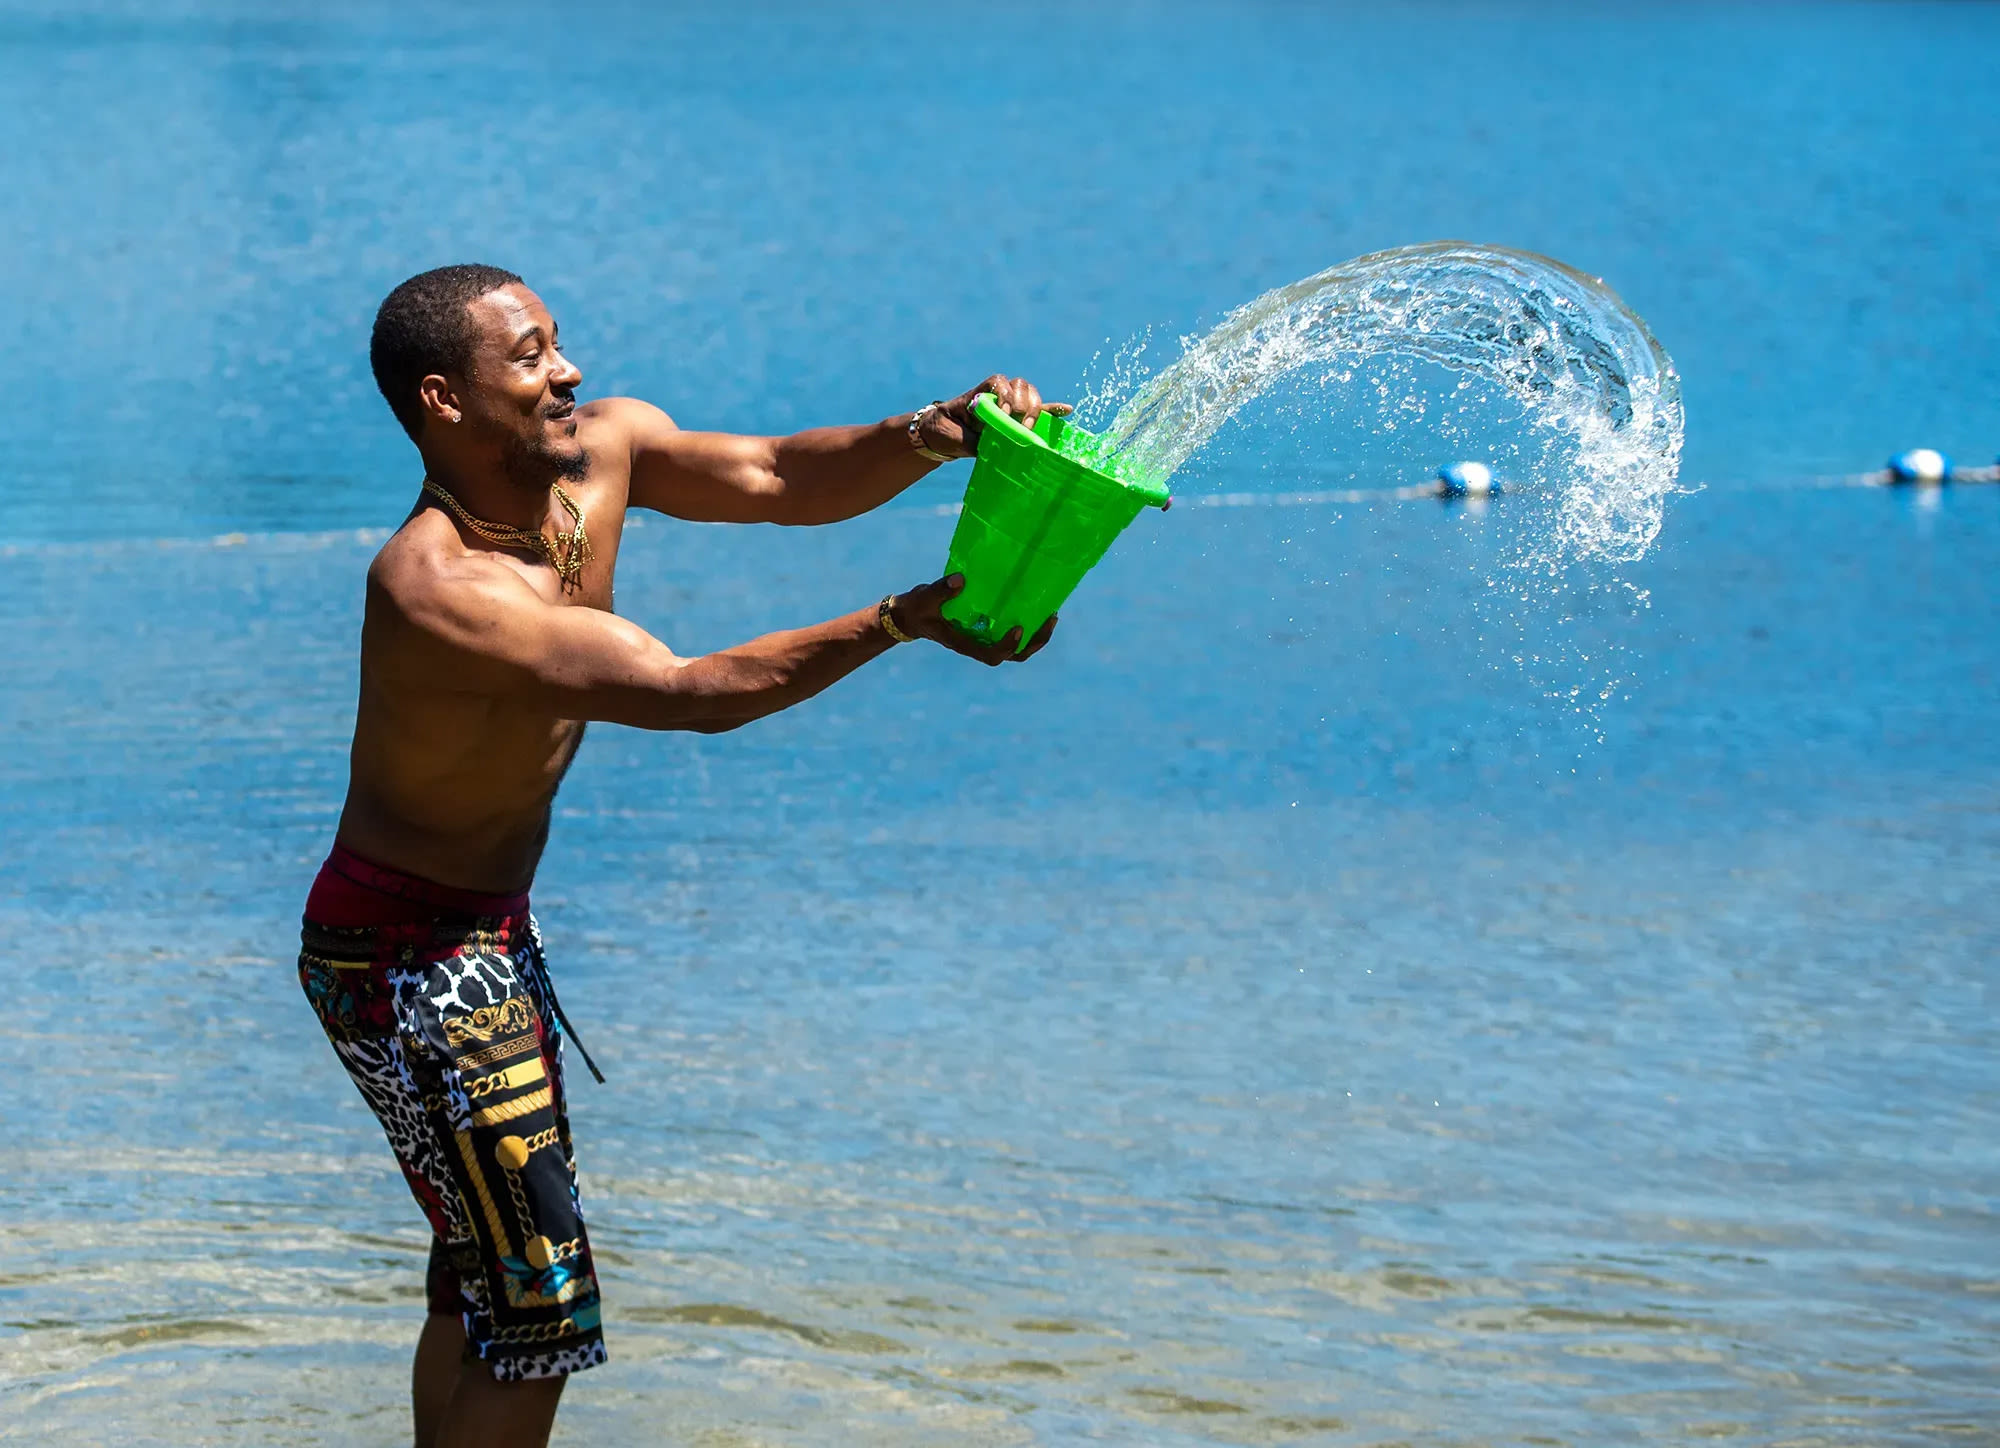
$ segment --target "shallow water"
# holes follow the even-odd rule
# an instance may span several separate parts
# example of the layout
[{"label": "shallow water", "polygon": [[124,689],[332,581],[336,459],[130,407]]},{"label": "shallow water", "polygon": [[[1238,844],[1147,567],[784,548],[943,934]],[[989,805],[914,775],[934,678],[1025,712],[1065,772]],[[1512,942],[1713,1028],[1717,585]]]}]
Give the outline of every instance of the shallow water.
[{"label": "shallow water", "polygon": [[[567,785],[537,900],[567,1004],[612,1082],[576,1086],[575,1117],[614,1359],[571,1391],[558,1441],[711,1443],[1986,1442],[2000,1419],[1996,1028],[2000,488],[1924,494],[1803,485],[1924,441],[1977,461],[1995,444],[1993,109],[1973,104],[2000,17],[1961,5],[1496,17],[1451,9],[1104,12],[1021,63],[913,80],[905,61],[924,14],[825,7],[749,18],[615,9],[552,49],[542,10],[418,26],[406,6],[308,22],[195,5],[0,17],[0,87],[21,100],[0,249],[57,447],[25,451],[0,560],[11,682],[0,694],[0,948],[16,987],[0,1040],[13,1168],[0,1176],[0,1435],[26,1442],[379,1444],[399,1437],[424,1238],[374,1127],[318,1037],[291,975],[297,911],[339,807],[362,569],[416,480],[364,372],[367,312],[409,268],[471,252],[545,282],[596,392],[656,396],[691,425],[775,426],[887,413],[1008,364],[1061,388],[1146,322],[1197,334],[1248,296],[1376,247],[1438,234],[1494,238],[1606,275],[1674,349],[1690,415],[1684,482],[1654,549],[1566,618],[1491,601],[1528,512],[1386,499],[1437,465],[1443,408],[1386,433],[1332,394],[1320,430],[1291,428],[1296,393],[1244,410],[1095,572],[1034,666],[990,674],[907,649],[793,717],[713,740],[595,731]],[[943,482],[848,528],[789,533],[642,522],[627,540],[620,608],[688,651],[860,603],[936,569],[950,531]],[[1021,156],[914,207],[912,162],[944,137]],[[1593,720],[1544,695],[1609,656],[1623,682]],[[1514,77],[1501,109],[1439,105],[1436,76]],[[1444,441],[1508,437],[1506,399],[1480,395]],[[1562,649],[1547,681],[1512,660],[1508,626]],[[536,147],[599,162],[544,180]],[[1381,503],[1282,502],[1351,488]],[[1881,79],[1928,74],[1923,105]]]}]

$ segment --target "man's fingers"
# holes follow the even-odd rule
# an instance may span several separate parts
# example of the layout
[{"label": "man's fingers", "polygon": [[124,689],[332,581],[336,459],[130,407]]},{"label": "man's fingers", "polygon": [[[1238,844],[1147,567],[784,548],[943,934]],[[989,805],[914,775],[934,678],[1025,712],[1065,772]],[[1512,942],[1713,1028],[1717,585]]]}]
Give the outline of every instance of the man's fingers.
[{"label": "man's fingers", "polygon": [[1052,636],[1057,623],[1057,615],[1051,615],[1037,632],[1024,652],[1019,655],[1016,661],[1021,662],[1031,658],[1047,644]]},{"label": "man's fingers", "polygon": [[965,588],[965,579],[962,573],[953,573],[898,595],[893,606],[900,626],[910,633],[929,639],[958,654],[992,666],[1029,659],[1047,645],[1056,629],[1059,615],[1051,614],[1022,648],[1024,629],[1019,624],[1009,629],[1001,639],[987,644],[958,628],[942,615],[942,606]]},{"label": "man's fingers", "polygon": [[[1056,629],[1057,616],[1051,615],[1022,649],[1023,628],[1017,624],[996,642],[986,643],[961,630],[933,610],[920,619],[912,618],[905,621],[906,626],[955,653],[974,659],[991,667],[1010,662],[1025,661],[1046,646]],[[960,576],[954,575],[904,597],[913,597],[917,592],[943,588]]]},{"label": "man's fingers", "polygon": [[960,592],[964,586],[963,574],[952,574],[911,589],[905,597],[933,607],[938,606]]},{"label": "man's fingers", "polygon": [[1066,417],[1074,411],[1072,404],[1045,402],[1035,385],[1023,378],[993,374],[957,400],[967,419],[967,434],[969,439],[976,437],[978,424],[971,411],[971,402],[981,392],[992,394],[1002,409],[1031,428],[1043,411]]},{"label": "man's fingers", "polygon": [[947,622],[942,622],[940,634],[934,637],[952,651],[992,667],[1005,663],[1018,645],[1020,630],[1016,628],[1000,641],[993,643],[982,643],[969,635],[960,632]]},{"label": "man's fingers", "polygon": [[931,636],[951,651],[990,666],[997,666],[1005,661],[1007,652],[1006,644],[983,644],[961,633],[945,621],[941,626],[940,633]]},{"label": "man's fingers", "polygon": [[1017,394],[1022,406],[1020,417],[1027,426],[1033,427],[1042,409],[1041,398],[1038,389],[1023,379],[1015,379],[1018,390]]}]

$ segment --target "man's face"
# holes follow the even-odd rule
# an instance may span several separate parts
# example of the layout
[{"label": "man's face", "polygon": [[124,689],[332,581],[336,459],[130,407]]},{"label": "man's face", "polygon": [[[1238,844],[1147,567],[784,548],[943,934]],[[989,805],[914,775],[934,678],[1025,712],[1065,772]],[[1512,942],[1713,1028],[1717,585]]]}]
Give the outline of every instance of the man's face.
[{"label": "man's face", "polygon": [[559,351],[556,324],[541,299],[524,285],[512,284],[484,295],[468,306],[476,337],[469,375],[461,379],[464,417],[476,438],[496,444],[510,478],[526,486],[545,486],[553,478],[581,479],[587,469],[587,458],[578,435],[574,392],[583,376]]}]

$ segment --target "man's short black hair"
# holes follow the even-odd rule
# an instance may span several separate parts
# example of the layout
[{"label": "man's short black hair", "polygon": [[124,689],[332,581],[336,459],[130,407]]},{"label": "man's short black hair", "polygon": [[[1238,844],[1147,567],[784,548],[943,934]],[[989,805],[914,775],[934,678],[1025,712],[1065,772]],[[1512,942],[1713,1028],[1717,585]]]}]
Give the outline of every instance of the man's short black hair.
[{"label": "man's short black hair", "polygon": [[471,302],[501,287],[522,283],[518,275],[500,268],[475,264],[444,266],[409,278],[390,292],[378,311],[371,337],[370,357],[375,380],[393,412],[413,441],[418,436],[423,418],[418,386],[426,375],[468,371],[475,339],[468,311]]}]

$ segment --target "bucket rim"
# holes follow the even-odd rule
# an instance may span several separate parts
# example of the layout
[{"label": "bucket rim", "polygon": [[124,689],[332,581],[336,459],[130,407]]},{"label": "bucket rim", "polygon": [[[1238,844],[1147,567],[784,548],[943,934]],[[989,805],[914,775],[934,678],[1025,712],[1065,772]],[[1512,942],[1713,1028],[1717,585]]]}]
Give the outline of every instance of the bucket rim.
[{"label": "bucket rim", "polygon": [[[972,410],[982,425],[1019,444],[1033,446],[1056,454],[1084,471],[1138,495],[1146,505],[1165,509],[1171,496],[1163,484],[1125,479],[1094,467],[1053,447],[1041,434],[1027,426],[1000,405],[996,396],[989,392],[981,392],[973,399]],[[1074,424],[1065,424],[1090,437],[1097,436]]]}]

